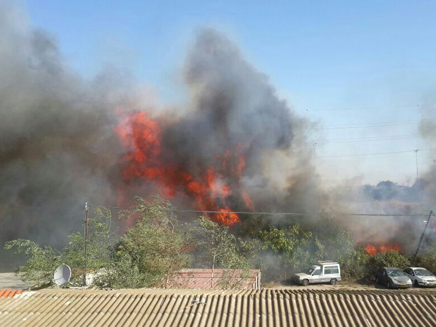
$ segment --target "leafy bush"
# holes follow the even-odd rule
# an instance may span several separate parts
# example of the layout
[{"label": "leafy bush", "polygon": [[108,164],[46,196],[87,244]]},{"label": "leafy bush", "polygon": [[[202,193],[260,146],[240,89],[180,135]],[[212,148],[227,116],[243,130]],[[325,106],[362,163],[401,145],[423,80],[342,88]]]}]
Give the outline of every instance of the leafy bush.
[{"label": "leafy bush", "polygon": [[294,273],[303,271],[309,266],[321,260],[332,260],[341,262],[346,261],[352,261],[356,254],[354,248],[353,240],[349,231],[340,225],[333,219],[329,213],[325,213],[317,223],[317,227],[310,230],[305,229],[298,224],[283,227],[260,231],[258,235],[259,239],[262,243],[259,262],[259,267],[262,268],[264,280],[286,280]]},{"label": "leafy bush", "polygon": [[367,275],[369,278],[373,277],[376,273],[378,268],[383,267],[397,267],[401,269],[405,268],[410,266],[410,262],[408,258],[397,252],[392,250],[388,251],[383,251],[379,253],[372,255],[368,255],[367,270]]},{"label": "leafy bush", "polygon": [[[175,208],[167,201],[165,201],[156,196],[148,205],[143,199],[137,198],[138,203],[136,209],[130,213],[130,216],[134,214],[137,219],[135,225],[124,234],[121,238],[114,257],[115,263],[111,265],[109,274],[110,278],[106,281],[108,286],[123,285],[126,287],[138,287],[165,286],[171,273],[188,266],[189,262],[189,254],[182,250],[187,246],[187,238],[179,224],[175,214]],[[132,274],[129,279],[118,281],[112,279],[117,276],[122,276],[128,269],[132,269]]]},{"label": "leafy bush", "polygon": [[52,283],[54,270],[61,264],[61,253],[51,247],[47,246],[42,247],[32,241],[19,239],[17,240],[10,241],[5,244],[5,249],[9,250],[16,249],[16,253],[23,253],[27,259],[26,265],[18,267],[16,273],[21,276],[22,280],[26,282],[32,283],[37,287]]},{"label": "leafy bush", "polygon": [[416,266],[420,266],[424,267],[430,271],[434,273],[436,273],[436,242],[433,242],[421,255],[416,258],[416,262],[414,265]]},{"label": "leafy bush", "polygon": [[63,261],[70,266],[72,270],[71,284],[75,285],[83,285],[83,273],[86,269],[87,273],[96,273],[102,269],[109,269],[111,262],[111,256],[113,251],[112,244],[115,240],[115,237],[111,230],[111,224],[112,218],[110,210],[103,208],[96,208],[93,215],[89,219],[89,233],[87,245],[87,254],[85,257],[84,248],[85,243],[84,234],[77,232],[68,236],[69,242],[63,251]]},{"label": "leafy bush", "polygon": [[211,268],[240,269],[245,269],[249,267],[249,263],[247,259],[244,255],[244,251],[250,251],[247,243],[229,233],[229,227],[217,223],[205,216],[200,216],[193,224],[190,230],[191,240],[191,244],[195,250],[194,253],[194,266],[199,267]]},{"label": "leafy bush", "polygon": [[359,247],[355,249],[347,256],[342,257],[339,261],[341,265],[341,274],[343,279],[350,280],[359,280],[368,278],[369,275],[368,270],[368,262],[371,256],[365,251],[363,247]]}]

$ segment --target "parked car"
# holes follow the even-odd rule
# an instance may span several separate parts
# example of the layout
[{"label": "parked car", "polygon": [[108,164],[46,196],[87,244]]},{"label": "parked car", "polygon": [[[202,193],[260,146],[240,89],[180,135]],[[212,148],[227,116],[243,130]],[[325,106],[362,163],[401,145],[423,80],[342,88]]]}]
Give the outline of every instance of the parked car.
[{"label": "parked car", "polygon": [[390,288],[407,288],[412,287],[412,281],[401,269],[394,267],[384,267],[379,269],[378,270],[376,276],[376,282],[384,285]]},{"label": "parked car", "polygon": [[411,279],[414,286],[436,287],[436,276],[434,276],[431,272],[424,268],[420,267],[409,267],[404,270],[405,274]]},{"label": "parked car", "polygon": [[298,273],[292,276],[292,281],[295,283],[306,286],[310,284],[323,283],[329,283],[335,285],[337,281],[341,281],[341,274],[340,267],[339,263],[331,261],[319,261],[317,265],[313,265],[303,273]]}]

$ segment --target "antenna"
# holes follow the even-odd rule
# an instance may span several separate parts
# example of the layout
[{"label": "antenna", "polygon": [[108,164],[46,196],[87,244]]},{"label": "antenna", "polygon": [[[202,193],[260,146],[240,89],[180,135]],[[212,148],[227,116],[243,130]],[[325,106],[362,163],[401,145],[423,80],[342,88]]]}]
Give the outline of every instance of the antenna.
[{"label": "antenna", "polygon": [[57,267],[57,268],[54,273],[54,277],[53,281],[56,285],[61,286],[69,282],[69,281],[71,277],[71,270],[69,266],[65,264],[60,265],[62,266]]}]

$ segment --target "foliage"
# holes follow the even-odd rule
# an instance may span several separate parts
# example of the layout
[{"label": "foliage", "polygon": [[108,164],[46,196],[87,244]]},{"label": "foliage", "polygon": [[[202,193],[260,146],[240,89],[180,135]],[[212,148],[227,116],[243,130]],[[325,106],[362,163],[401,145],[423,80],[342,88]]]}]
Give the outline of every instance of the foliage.
[{"label": "foliage", "polygon": [[338,224],[328,213],[324,213],[320,220],[317,221],[317,227],[310,230],[304,228],[298,224],[288,226],[280,228],[275,228],[258,232],[258,237],[262,244],[258,266],[262,268],[264,276],[266,280],[285,280],[290,277],[293,273],[300,272],[320,260],[333,260],[341,262],[349,259],[355,255],[353,241],[350,232]]},{"label": "foliage", "polygon": [[133,265],[132,264],[131,258],[127,252],[119,251],[116,255],[116,260],[112,260],[107,266],[107,269],[101,270],[94,278],[94,285],[95,285],[101,288],[105,288],[108,287],[117,289],[122,288],[139,288],[144,287],[147,283],[145,274],[140,272],[137,266]]},{"label": "foliage", "polygon": [[367,265],[367,270],[368,276],[374,276],[378,268],[383,267],[397,267],[402,269],[410,266],[410,262],[408,258],[399,253],[395,251],[391,250],[392,251],[383,251],[379,253],[372,255],[368,255],[369,257]]},{"label": "foliage", "polygon": [[424,250],[422,254],[417,257],[416,260],[415,266],[420,266],[424,267],[433,273],[436,273],[436,242],[435,240],[429,247]]},{"label": "foliage", "polygon": [[[384,266],[396,266],[402,268],[410,265],[409,259],[394,251],[383,252],[373,255],[367,254],[362,247],[355,248],[350,233],[326,212],[315,224],[298,224],[276,227],[264,222],[261,227],[252,224],[245,232],[249,231],[245,238],[235,236],[228,227],[217,223],[205,216],[200,217],[191,224],[181,224],[177,218],[174,207],[167,201],[155,196],[150,203],[138,198],[134,209],[125,210],[121,213],[131,227],[121,237],[115,238],[111,228],[111,211],[107,209],[97,208],[89,219],[89,234],[86,258],[84,252],[84,236],[79,232],[69,235],[69,244],[60,252],[48,246],[41,246],[29,240],[14,240],[6,244],[5,249],[16,249],[17,253],[23,253],[27,258],[27,263],[16,270],[23,280],[34,283],[38,286],[51,283],[54,269],[63,262],[72,268],[72,285],[81,285],[84,271],[93,273],[95,286],[103,287],[120,288],[165,287],[172,273],[189,266],[203,268],[224,269],[224,278],[220,281],[222,287],[231,288],[235,278],[231,269],[239,269],[244,274],[252,267],[262,269],[262,280],[287,280],[293,273],[300,272],[320,260],[334,260],[341,263],[343,279],[360,279],[372,277],[378,268]],[[419,264],[436,272],[436,243],[419,257]],[[242,235],[243,228],[237,227],[233,231]]]},{"label": "foliage", "polygon": [[14,248],[16,249],[16,253],[23,253],[27,259],[26,265],[18,267],[16,273],[21,276],[22,280],[26,282],[32,283],[37,287],[52,283],[53,273],[56,268],[61,262],[61,253],[51,247],[47,246],[42,247],[32,241],[28,240],[17,239],[17,240],[10,241],[5,244],[5,249],[10,250]]},{"label": "foliage", "polygon": [[194,265],[201,267],[235,269],[243,269],[249,267],[249,263],[243,254],[249,251],[248,244],[241,239],[229,233],[229,227],[217,223],[205,216],[200,216],[194,224],[191,230],[191,241],[195,247],[194,260]]},{"label": "foliage", "polygon": [[359,280],[364,279],[368,277],[368,262],[371,256],[365,251],[363,247],[358,247],[352,251],[349,255],[342,257],[339,261],[341,265],[341,274],[343,279],[354,280]]},{"label": "foliage", "polygon": [[201,216],[192,225],[189,232],[191,237],[191,246],[195,249],[193,255],[193,266],[200,267],[211,268],[213,277],[213,270],[217,268],[223,269],[222,276],[217,280],[217,284],[222,288],[226,289],[237,288],[243,280],[249,276],[251,265],[249,258],[253,253],[254,246],[251,242],[242,240],[229,232],[229,227],[212,221],[209,217]]},{"label": "foliage", "polygon": [[[162,200],[160,197],[155,197],[150,203],[146,203],[143,199],[137,198],[138,203],[136,209],[131,213],[136,215],[138,219],[133,227],[122,236],[116,251],[115,257],[116,263],[112,265],[111,269],[115,269],[116,273],[110,273],[111,278],[122,272],[132,269],[133,276],[130,276],[133,281],[131,285],[127,280],[120,282],[126,287],[138,287],[161,286],[166,285],[168,278],[172,272],[176,271],[188,266],[189,262],[189,254],[182,250],[186,248],[187,240],[186,236],[180,227],[174,211],[174,207],[167,201]],[[108,279],[109,286],[113,286],[114,282]]]},{"label": "foliage", "polygon": [[109,268],[111,261],[112,245],[115,237],[111,230],[111,224],[112,216],[110,210],[103,208],[96,208],[93,216],[89,218],[88,228],[89,232],[87,246],[87,254],[85,257],[84,249],[85,241],[83,233],[77,232],[68,236],[70,241],[64,250],[63,255],[65,263],[71,267],[72,271],[71,283],[79,285],[83,284],[82,276],[86,266],[86,272],[95,273],[102,269]]},{"label": "foliage", "polygon": [[261,242],[259,261],[257,262],[258,266],[262,269],[264,277],[268,280],[277,279],[285,279],[290,276],[290,272],[306,266],[310,260],[310,254],[308,251],[308,247],[312,240],[312,233],[301,229],[300,225],[296,224],[291,226],[284,227],[279,229],[275,228],[259,232],[259,238]]}]

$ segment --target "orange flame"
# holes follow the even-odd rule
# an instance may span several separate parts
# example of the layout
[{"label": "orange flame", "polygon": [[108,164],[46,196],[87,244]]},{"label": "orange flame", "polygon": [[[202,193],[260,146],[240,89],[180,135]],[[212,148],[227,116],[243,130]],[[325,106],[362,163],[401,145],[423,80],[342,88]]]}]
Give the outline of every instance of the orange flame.
[{"label": "orange flame", "polygon": [[248,208],[253,209],[254,207],[250,197],[240,182],[245,165],[245,158],[241,147],[237,146],[233,153],[228,148],[223,155],[218,157],[217,164],[206,168],[203,173],[197,173],[196,176],[171,162],[171,153],[167,153],[161,146],[161,127],[144,112],[137,112],[125,116],[115,129],[123,144],[128,150],[125,156],[127,165],[124,171],[124,179],[127,184],[140,179],[153,183],[169,197],[173,197],[180,193],[187,195],[194,200],[195,206],[198,210],[222,212],[210,216],[216,221],[228,225],[232,225],[240,221],[239,217],[227,204],[230,195],[234,193],[232,186],[237,181],[238,192]]},{"label": "orange flame", "polygon": [[381,245],[377,247],[371,244],[369,244],[365,247],[365,251],[369,254],[371,254],[373,255],[381,252],[392,251],[400,252],[401,247],[397,244],[385,245]]},{"label": "orange flame", "polygon": [[369,254],[376,254],[377,252],[377,250],[375,246],[370,244],[369,244],[365,247],[365,251]]}]

